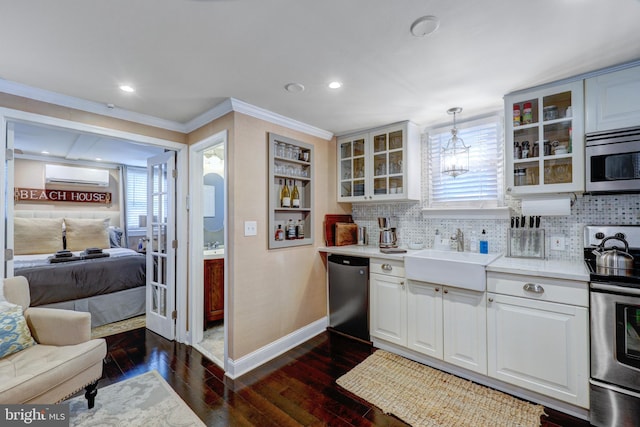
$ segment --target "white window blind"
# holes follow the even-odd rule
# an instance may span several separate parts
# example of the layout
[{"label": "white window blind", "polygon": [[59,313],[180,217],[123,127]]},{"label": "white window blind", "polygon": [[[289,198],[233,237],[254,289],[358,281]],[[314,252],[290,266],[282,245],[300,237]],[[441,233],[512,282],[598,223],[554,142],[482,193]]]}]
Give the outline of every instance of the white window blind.
[{"label": "white window blind", "polygon": [[145,227],[140,227],[139,220],[141,215],[147,216],[147,172],[146,168],[132,167],[126,167],[125,194],[126,194],[125,203],[126,223],[127,235],[131,232],[139,232],[145,230]]},{"label": "white window blind", "polygon": [[430,130],[428,140],[428,161],[429,181],[428,208],[444,208],[467,207],[471,208],[496,207],[501,204],[503,196],[503,142],[502,119],[496,115],[488,118],[474,120],[457,124],[458,135],[469,148],[469,172],[455,177],[440,173],[442,151],[451,137],[451,127],[444,127]]}]

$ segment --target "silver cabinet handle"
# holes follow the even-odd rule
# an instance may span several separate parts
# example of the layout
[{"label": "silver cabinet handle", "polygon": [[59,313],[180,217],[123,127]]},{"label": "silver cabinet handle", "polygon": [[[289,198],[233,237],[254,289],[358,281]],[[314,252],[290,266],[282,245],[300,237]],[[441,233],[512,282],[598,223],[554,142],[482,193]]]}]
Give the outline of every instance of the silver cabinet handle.
[{"label": "silver cabinet handle", "polygon": [[439,288],[435,288],[435,292],[439,292]]},{"label": "silver cabinet handle", "polygon": [[388,272],[392,271],[392,266],[389,264],[383,264],[382,263],[381,268],[383,271],[388,271]]},{"label": "silver cabinet handle", "polygon": [[448,290],[446,288],[443,292],[446,294],[448,294]]},{"label": "silver cabinet handle", "polygon": [[492,302],[495,300],[492,298],[488,298],[488,302]]},{"label": "silver cabinet handle", "polygon": [[541,285],[537,284],[530,283],[526,283],[522,288],[526,291],[535,293],[540,294],[544,293],[544,289]]}]

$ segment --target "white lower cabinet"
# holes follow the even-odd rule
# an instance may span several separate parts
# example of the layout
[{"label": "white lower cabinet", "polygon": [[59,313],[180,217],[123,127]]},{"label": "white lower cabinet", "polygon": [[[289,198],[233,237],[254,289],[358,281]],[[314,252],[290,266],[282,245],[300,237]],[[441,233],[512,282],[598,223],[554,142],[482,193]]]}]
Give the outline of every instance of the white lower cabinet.
[{"label": "white lower cabinet", "polygon": [[[553,291],[552,285],[546,283],[541,286],[544,291],[537,299],[498,294],[491,292],[487,292],[487,329],[488,375],[502,381],[585,408],[589,406],[588,388],[589,366],[588,308],[579,306],[542,300],[546,293],[551,295]],[[490,289],[492,280],[489,278]]]},{"label": "white lower cabinet", "polygon": [[482,374],[487,374],[486,337],[486,310],[484,292],[480,292],[416,281],[409,281],[407,301],[408,337],[408,348],[444,361]]},{"label": "white lower cabinet", "polygon": [[373,259],[370,264],[370,335],[401,346],[407,346],[407,293],[405,287],[404,268],[391,262],[376,263]]}]

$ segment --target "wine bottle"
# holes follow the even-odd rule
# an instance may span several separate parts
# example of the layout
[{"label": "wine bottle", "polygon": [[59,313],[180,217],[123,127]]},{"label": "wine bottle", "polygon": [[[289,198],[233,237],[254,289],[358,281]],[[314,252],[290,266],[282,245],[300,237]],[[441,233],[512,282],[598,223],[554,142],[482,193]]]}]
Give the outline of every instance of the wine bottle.
[{"label": "wine bottle", "polygon": [[[280,199],[281,207],[287,208],[291,207],[291,203],[290,192],[288,187],[285,181],[280,193]],[[280,184],[282,185],[283,184],[282,180],[280,180]]]},{"label": "wine bottle", "polygon": [[291,204],[293,208],[300,208],[300,198],[298,189],[295,179],[293,182],[293,188],[291,196]]}]

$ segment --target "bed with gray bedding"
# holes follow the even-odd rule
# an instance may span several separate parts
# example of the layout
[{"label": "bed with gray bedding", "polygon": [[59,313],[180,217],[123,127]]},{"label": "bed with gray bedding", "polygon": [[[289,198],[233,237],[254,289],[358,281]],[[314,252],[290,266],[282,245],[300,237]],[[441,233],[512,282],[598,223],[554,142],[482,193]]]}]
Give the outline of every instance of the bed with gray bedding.
[{"label": "bed with gray bedding", "polygon": [[130,249],[114,248],[102,250],[110,257],[86,259],[55,263],[48,261],[54,254],[16,256],[14,263],[14,275],[26,277],[29,281],[31,297],[31,306],[71,309],[78,311],[87,311],[92,313],[92,326],[97,326],[144,314],[145,310],[146,257]]},{"label": "bed with gray bedding", "polygon": [[[57,217],[57,212],[50,217],[14,217],[14,245],[16,254],[13,261],[13,276],[25,276],[29,281],[32,306],[66,309],[91,313],[91,322],[93,327],[126,319],[144,314],[146,309],[146,256],[135,251],[121,246],[112,240],[114,227],[109,226],[110,219],[105,217],[85,218]],[[64,251],[71,251],[69,261],[61,262],[60,254]],[[89,248],[97,248],[100,257],[92,258],[96,254],[87,254]]]}]

